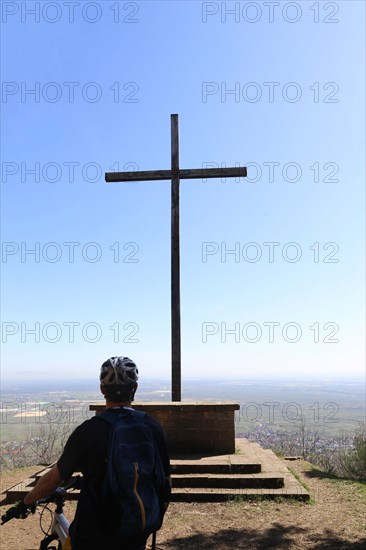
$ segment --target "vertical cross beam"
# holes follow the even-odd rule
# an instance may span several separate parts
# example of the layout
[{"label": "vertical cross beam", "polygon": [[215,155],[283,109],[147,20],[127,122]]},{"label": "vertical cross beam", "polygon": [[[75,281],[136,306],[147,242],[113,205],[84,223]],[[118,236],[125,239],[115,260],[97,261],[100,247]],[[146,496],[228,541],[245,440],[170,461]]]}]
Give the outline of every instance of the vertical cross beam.
[{"label": "vertical cross beam", "polygon": [[172,363],[172,401],[181,401],[181,330],[180,307],[180,232],[179,207],[180,203],[179,199],[180,189],[179,164],[179,147],[178,114],[171,114],[171,169],[172,173],[171,186],[171,321],[172,325],[171,329]]},{"label": "vertical cross beam", "polygon": [[178,115],[174,113],[171,117],[171,170],[160,170],[129,172],[118,172],[106,173],[105,178],[107,182],[118,182],[171,180],[171,335],[172,369],[172,401],[181,401],[181,330],[180,307],[180,239],[179,216],[179,203],[180,179],[191,179],[235,177],[247,177],[247,167],[224,168],[186,169],[181,170],[179,166],[179,148]]}]

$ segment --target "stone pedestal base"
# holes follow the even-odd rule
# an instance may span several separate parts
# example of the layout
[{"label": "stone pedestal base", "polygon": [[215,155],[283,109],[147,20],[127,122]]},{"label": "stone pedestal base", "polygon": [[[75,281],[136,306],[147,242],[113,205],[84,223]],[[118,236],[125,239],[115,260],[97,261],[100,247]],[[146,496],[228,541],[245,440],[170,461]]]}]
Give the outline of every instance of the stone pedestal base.
[{"label": "stone pedestal base", "polygon": [[[148,402],[144,403],[133,403],[133,408],[144,411],[161,423],[165,433],[170,453],[189,454],[195,453],[216,454],[230,454],[235,452],[235,437],[234,412],[240,408],[240,404],[233,402],[214,403],[192,402],[169,402],[165,403],[155,402]],[[104,405],[90,405],[90,409],[98,414],[105,409]]]}]

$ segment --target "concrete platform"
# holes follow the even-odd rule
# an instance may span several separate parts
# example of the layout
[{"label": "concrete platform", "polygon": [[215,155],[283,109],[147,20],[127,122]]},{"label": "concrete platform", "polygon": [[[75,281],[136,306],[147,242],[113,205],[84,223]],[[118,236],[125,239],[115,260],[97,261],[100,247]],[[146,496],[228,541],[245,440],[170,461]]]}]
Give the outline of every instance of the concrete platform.
[{"label": "concrete platform", "polygon": [[[272,451],[263,449],[259,444],[243,439],[235,439],[235,454],[208,455],[199,454],[173,455],[171,459],[171,467],[173,487],[172,494],[172,501],[179,501],[192,502],[199,501],[214,502],[225,501],[239,498],[244,499],[260,497],[272,499],[278,497],[297,499],[305,501],[310,499],[310,495],[290,472],[283,461],[278,458]],[[50,467],[41,470],[21,483],[9,488],[6,492],[6,502],[14,502],[22,498],[35,484],[38,478],[45,474]],[[70,493],[70,499],[76,500],[78,496],[78,490]]]}]

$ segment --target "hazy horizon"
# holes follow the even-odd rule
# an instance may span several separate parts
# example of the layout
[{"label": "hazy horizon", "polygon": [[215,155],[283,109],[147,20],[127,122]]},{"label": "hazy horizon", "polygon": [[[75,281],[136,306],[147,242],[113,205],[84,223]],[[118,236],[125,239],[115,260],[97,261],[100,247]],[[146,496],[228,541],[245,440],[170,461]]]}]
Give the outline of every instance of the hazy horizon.
[{"label": "hazy horizon", "polygon": [[[356,375],[337,375],[331,376],[315,375],[269,376],[252,375],[254,376],[239,377],[235,376],[231,377],[224,377],[212,376],[208,377],[198,376],[182,377],[182,386],[187,383],[192,382],[201,382],[210,383],[218,382],[222,385],[227,384],[231,384],[236,382],[241,383],[254,384],[257,382],[264,384],[269,383],[276,383],[298,384],[302,382],[317,384],[321,382],[326,383],[344,383],[349,384],[362,382],[366,382],[366,376]],[[72,377],[59,377],[43,379],[39,378],[25,379],[9,378],[5,379],[0,376],[1,388],[3,390],[8,389],[15,386],[19,388],[28,386],[33,387],[51,388],[54,386],[63,386],[67,389],[72,389],[77,386],[84,384],[88,384],[88,386],[94,386],[99,392],[99,382],[98,375],[95,377],[76,378]],[[139,388],[144,388],[150,383],[160,383],[166,386],[170,389],[171,379],[166,377],[152,377],[142,376],[139,381]],[[362,391],[366,392],[365,387]]]}]

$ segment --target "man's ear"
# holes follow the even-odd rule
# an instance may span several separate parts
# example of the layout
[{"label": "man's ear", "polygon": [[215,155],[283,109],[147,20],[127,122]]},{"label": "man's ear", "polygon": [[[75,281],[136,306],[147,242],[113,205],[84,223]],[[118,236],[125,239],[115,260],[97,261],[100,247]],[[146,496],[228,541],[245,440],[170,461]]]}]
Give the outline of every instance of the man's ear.
[{"label": "man's ear", "polygon": [[105,395],[105,388],[101,383],[100,385],[100,390],[103,395]]}]

